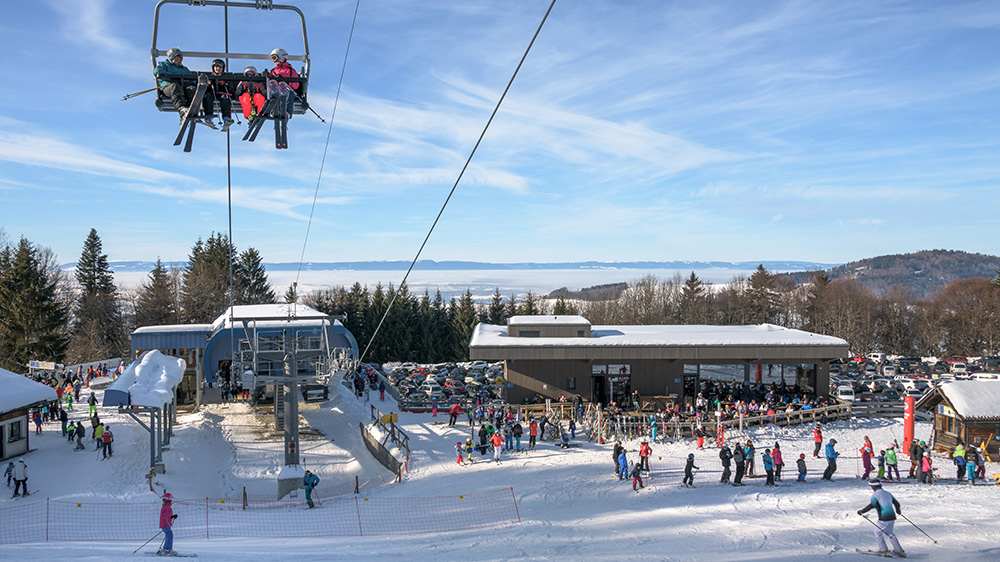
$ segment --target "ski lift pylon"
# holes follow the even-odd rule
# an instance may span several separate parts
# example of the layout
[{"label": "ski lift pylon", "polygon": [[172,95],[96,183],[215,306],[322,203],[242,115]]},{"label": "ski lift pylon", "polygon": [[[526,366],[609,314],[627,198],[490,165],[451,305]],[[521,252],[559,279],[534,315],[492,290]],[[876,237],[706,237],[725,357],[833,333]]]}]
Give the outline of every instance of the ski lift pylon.
[{"label": "ski lift pylon", "polygon": [[[288,54],[288,61],[298,61],[303,63],[296,80],[300,85],[292,113],[298,115],[304,114],[308,110],[307,94],[310,66],[310,55],[304,14],[295,6],[273,4],[271,0],[257,0],[253,2],[237,2],[213,0],[159,0],[155,7],[151,51],[150,51],[152,67],[156,67],[159,57],[165,57],[168,50],[177,45],[171,45],[161,48],[157,45],[161,7],[166,4],[179,4],[193,7],[246,8],[271,11],[276,10],[287,10],[298,14],[301,24],[302,54]],[[266,52],[250,53],[207,51],[197,51],[181,45],[185,58],[224,59],[228,64],[229,59],[263,61],[270,63],[270,51],[272,47],[268,47]],[[163,112],[177,112],[169,100],[157,90],[156,108]],[[243,74],[227,72],[230,80],[244,80]],[[233,100],[234,109],[239,108],[239,100]]]}]

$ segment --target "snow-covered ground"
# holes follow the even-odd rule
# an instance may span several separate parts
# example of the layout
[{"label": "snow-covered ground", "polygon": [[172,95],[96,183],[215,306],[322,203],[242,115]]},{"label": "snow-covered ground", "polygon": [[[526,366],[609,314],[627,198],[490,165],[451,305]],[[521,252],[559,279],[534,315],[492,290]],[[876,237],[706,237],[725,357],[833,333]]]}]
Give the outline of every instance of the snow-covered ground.
[{"label": "snow-covered ground", "polygon": [[[506,454],[500,466],[484,460],[470,466],[456,466],[453,446],[470,434],[463,417],[456,427],[447,427],[447,415],[400,413],[400,424],[411,437],[410,471],[401,484],[382,484],[393,476],[370,456],[359,435],[358,421],[368,422],[368,406],[337,387],[328,403],[304,406],[301,413],[318,438],[301,443],[305,463],[322,478],[321,488],[352,487],[356,476],[362,481],[362,496],[374,498],[427,498],[513,488],[521,523],[462,531],[367,537],[270,538],[267,523],[254,536],[224,539],[176,539],[175,548],[209,560],[236,561],[275,559],[318,560],[625,560],[800,560],[824,557],[836,560],[869,560],[855,550],[874,548],[874,527],[856,514],[871,496],[867,483],[857,478],[854,451],[868,434],[878,449],[903,436],[900,420],[837,422],[825,427],[825,437],[837,439],[842,456],[833,484],[818,481],[825,462],[812,459],[812,428],[756,428],[747,433],[760,451],[780,441],[787,467],[781,487],[765,489],[762,479],[748,479],[742,489],[719,485],[718,449],[696,451],[691,441],[655,444],[647,487],[639,493],[612,475],[611,444],[589,443],[577,433],[578,447],[565,450],[545,441],[530,453]],[[197,414],[181,414],[165,460],[168,472],[157,476],[157,491],[166,488],[178,498],[235,497],[246,487],[250,494],[273,494],[281,457],[280,434],[269,439],[259,416],[241,404],[214,404]],[[106,462],[98,460],[92,448],[76,453],[52,423],[41,436],[32,435],[33,452],[26,455],[34,497],[14,500],[0,493],[0,525],[17,510],[4,509],[46,497],[81,502],[156,502],[143,479],[148,463],[148,435],[134,421],[102,407],[101,415],[116,431],[116,454]],[[991,561],[1000,559],[1000,487],[985,485],[973,488],[943,481],[934,487],[912,483],[886,485],[902,504],[904,513],[939,543],[934,544],[906,521],[896,522],[897,536],[912,557],[934,560]],[[140,542],[56,542],[0,545],[0,560],[129,560]],[[679,487],[684,457],[693,452],[699,467],[693,490]],[[794,462],[800,452],[806,452],[810,471],[807,484],[795,483]],[[320,520],[329,514],[321,502],[316,510],[299,512]],[[941,475],[954,477],[952,465],[938,458]],[[917,438],[928,439],[930,425],[917,425]],[[635,459],[638,442],[627,442],[630,458]],[[148,521],[149,537],[157,532],[155,517]],[[391,401],[377,404],[383,412],[394,411]],[[999,470],[995,463],[987,467],[988,477]],[[156,540],[140,552],[155,550]],[[184,504],[175,509],[183,517]]]}]

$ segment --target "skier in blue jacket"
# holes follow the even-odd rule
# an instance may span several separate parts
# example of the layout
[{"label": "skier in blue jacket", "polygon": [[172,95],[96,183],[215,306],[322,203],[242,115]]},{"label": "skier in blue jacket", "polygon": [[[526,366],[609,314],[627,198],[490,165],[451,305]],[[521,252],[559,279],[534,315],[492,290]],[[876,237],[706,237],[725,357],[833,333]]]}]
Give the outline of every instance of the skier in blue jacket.
[{"label": "skier in blue jacket", "polygon": [[306,501],[309,508],[314,508],[314,503],[311,497],[312,490],[320,483],[320,479],[310,471],[306,470],[302,483],[305,490]]},{"label": "skier in blue jacket", "polygon": [[837,468],[836,462],[839,455],[839,453],[835,451],[836,440],[831,438],[825,447],[825,454],[828,462],[828,466],[824,472],[823,479],[830,481]]},{"label": "skier in blue jacket", "polygon": [[892,555],[896,557],[905,557],[905,553],[893,532],[894,521],[896,520],[896,514],[901,514],[901,507],[898,501],[888,492],[881,488],[881,480],[875,479],[869,482],[873,492],[869,504],[857,512],[861,517],[869,510],[876,509],[878,514],[878,521],[876,525],[875,536],[879,547],[876,553],[882,556],[890,556],[885,540],[885,536],[889,538],[893,548]]},{"label": "skier in blue jacket", "polygon": [[619,479],[621,480],[625,479],[628,473],[628,463],[626,455],[623,447],[622,452],[618,455],[619,469]]},{"label": "skier in blue jacket", "polygon": [[764,450],[766,451],[762,454],[763,464],[766,474],[766,486],[775,486],[774,477],[774,463],[770,448]]}]

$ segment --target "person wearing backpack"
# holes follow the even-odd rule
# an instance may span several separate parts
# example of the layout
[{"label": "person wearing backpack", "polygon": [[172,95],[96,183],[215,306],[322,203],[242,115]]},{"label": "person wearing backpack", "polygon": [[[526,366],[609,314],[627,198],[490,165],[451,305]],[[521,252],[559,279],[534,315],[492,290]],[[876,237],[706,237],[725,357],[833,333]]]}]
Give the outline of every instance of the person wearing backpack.
[{"label": "person wearing backpack", "polygon": [[103,444],[103,460],[113,455],[112,444],[114,442],[114,438],[109,425],[104,427],[101,439]]}]

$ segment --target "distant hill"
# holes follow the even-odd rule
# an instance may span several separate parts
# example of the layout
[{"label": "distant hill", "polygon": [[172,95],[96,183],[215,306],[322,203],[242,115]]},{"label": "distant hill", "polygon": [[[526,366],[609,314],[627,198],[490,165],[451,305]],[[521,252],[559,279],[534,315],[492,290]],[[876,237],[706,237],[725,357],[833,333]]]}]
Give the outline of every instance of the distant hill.
[{"label": "distant hill", "polygon": [[[535,262],[507,263],[419,260],[415,267],[420,270],[454,271],[471,270],[558,270],[619,269],[624,271],[633,270],[702,270],[706,269],[752,271],[760,264],[770,271],[779,272],[814,270],[831,267],[836,264],[799,261],[750,261],[746,262],[700,261],[596,261],[539,263]],[[406,271],[410,265],[409,261],[390,261],[324,262],[304,262],[301,269],[308,271],[362,270],[367,271]],[[150,272],[156,263],[147,261],[108,261],[113,272]],[[264,263],[266,271],[296,271],[300,268],[298,262]],[[186,262],[163,262],[164,267],[182,268],[186,266]],[[61,265],[62,269],[73,270],[77,264],[73,262]]]},{"label": "distant hill", "polygon": [[[824,270],[831,280],[844,277],[853,278],[876,294],[881,295],[894,286],[903,286],[917,299],[931,298],[948,283],[961,279],[973,277],[995,278],[1000,267],[1000,257],[981,254],[947,250],[926,250],[914,253],[879,256],[849,263]],[[815,271],[784,274],[801,283],[809,281]]]}]

